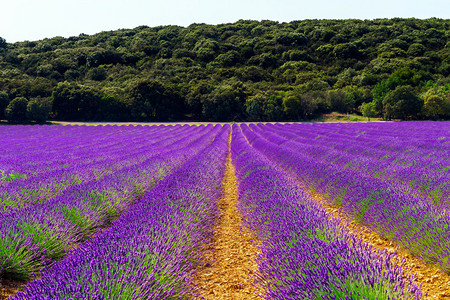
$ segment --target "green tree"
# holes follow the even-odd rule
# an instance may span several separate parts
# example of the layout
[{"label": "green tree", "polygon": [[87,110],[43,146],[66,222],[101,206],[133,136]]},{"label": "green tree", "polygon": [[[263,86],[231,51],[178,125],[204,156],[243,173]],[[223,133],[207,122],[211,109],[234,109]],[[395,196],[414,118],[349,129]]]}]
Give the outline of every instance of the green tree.
[{"label": "green tree", "polygon": [[256,82],[263,81],[268,81],[273,79],[269,72],[260,67],[256,66],[247,66],[243,67],[238,70],[238,75],[239,79],[243,82],[250,81]]},{"label": "green tree", "polygon": [[106,88],[101,91],[101,97],[97,116],[98,120],[119,121],[127,121],[132,120],[130,114],[130,108],[126,100],[127,100],[124,91],[118,88]]},{"label": "green tree", "polygon": [[388,93],[383,100],[383,105],[385,114],[385,118],[389,120],[392,118],[400,118],[406,120],[410,116],[416,116],[421,110],[423,106],[423,100],[418,97],[411,86],[399,86],[394,90]]},{"label": "green tree", "polygon": [[344,112],[351,112],[355,109],[359,107],[362,103],[367,102],[372,102],[373,99],[371,91],[369,89],[365,89],[361,87],[358,87],[354,85],[349,85],[342,88],[342,89],[345,93],[345,99],[346,111]]},{"label": "green tree", "polygon": [[21,123],[27,120],[27,108],[28,100],[24,97],[16,97],[9,103],[5,110],[5,115],[7,120],[12,123]]},{"label": "green tree", "polygon": [[375,116],[376,115],[375,104],[372,102],[368,102],[370,103],[364,103],[360,106],[360,110],[363,116],[368,118],[368,121],[370,121],[370,118]]},{"label": "green tree", "polygon": [[203,106],[212,88],[210,83],[206,80],[200,81],[194,80],[189,83],[189,91],[186,96],[186,107],[189,114],[191,114],[196,118],[201,119],[203,115]]},{"label": "green tree", "polygon": [[53,110],[57,115],[57,118],[63,120],[96,120],[101,98],[101,93],[93,88],[84,86],[74,82],[62,82],[54,89],[52,94]]},{"label": "green tree", "polygon": [[286,118],[285,114],[283,110],[283,99],[286,93],[284,91],[280,91],[272,94],[269,93],[269,97],[263,102],[263,120],[266,121],[280,121]]},{"label": "green tree", "polygon": [[345,96],[345,92],[340,89],[336,90],[330,90],[326,92],[326,99],[327,105],[329,110],[333,112],[346,112]]},{"label": "green tree", "polygon": [[426,47],[419,43],[414,43],[410,45],[407,51],[408,56],[419,57],[417,56],[422,56],[425,52],[426,51]]},{"label": "green tree", "polygon": [[338,58],[358,58],[360,54],[358,50],[358,47],[353,43],[345,43],[343,44],[339,44],[334,47],[333,52],[334,56]]},{"label": "green tree", "polygon": [[318,108],[317,103],[311,95],[307,94],[302,94],[297,91],[288,91],[283,99],[283,108],[288,118],[298,120],[303,119],[307,119],[311,118],[317,109]]},{"label": "green tree", "polygon": [[93,68],[88,71],[86,75],[89,79],[97,81],[101,81],[106,79],[107,75],[106,71],[104,67],[100,66],[100,67]]},{"label": "green tree", "polygon": [[280,121],[286,118],[285,114],[283,110],[283,99],[287,93],[283,91],[273,92],[275,91],[269,91],[267,92],[262,92],[252,96],[248,97],[245,103],[245,111],[247,115],[249,120],[254,121]]},{"label": "green tree", "polygon": [[218,55],[211,63],[212,66],[217,67],[231,67],[237,64],[240,60],[240,54],[236,50],[232,50],[225,53]]},{"label": "green tree", "polygon": [[424,96],[424,106],[423,108],[425,117],[426,116],[435,118],[440,116],[442,117],[449,113],[450,108],[447,100],[444,95],[436,93],[432,90],[429,90]]},{"label": "green tree", "polygon": [[133,118],[142,121],[163,121],[180,119],[184,110],[184,99],[172,88],[164,86],[161,82],[153,79],[142,79],[131,87],[128,96],[131,101],[131,114]]},{"label": "green tree", "polygon": [[81,99],[81,87],[76,83],[63,82],[58,84],[53,91],[52,95],[53,103],[53,111],[57,114],[57,118],[63,120],[77,120],[81,117],[78,111],[78,106]]},{"label": "green tree", "polygon": [[216,87],[209,95],[204,104],[203,113],[206,118],[221,121],[229,121],[238,120],[242,117],[244,110],[244,106],[247,96],[246,88],[242,83],[231,80],[232,81],[226,81]]},{"label": "green tree", "polygon": [[0,48],[5,48],[7,47],[7,43],[5,39],[1,37],[0,38]]},{"label": "green tree", "polygon": [[202,39],[196,42],[194,49],[193,49],[197,57],[206,62],[210,61],[215,57],[218,50],[219,50],[219,46],[218,42],[212,39]]},{"label": "green tree", "polygon": [[50,98],[45,98],[37,97],[29,100],[27,106],[27,118],[30,120],[36,121],[38,123],[44,123],[48,118],[52,108],[52,104]]},{"label": "green tree", "polygon": [[389,77],[376,85],[373,89],[373,93],[375,108],[379,114],[382,112],[383,100],[387,94],[391,91],[395,90],[399,86],[406,85],[417,86],[420,82],[422,76],[414,70],[407,67],[398,69],[392,73]]},{"label": "green tree", "polygon": [[3,91],[0,91],[0,119],[3,119],[5,116],[5,110],[8,105],[10,102],[10,101],[9,97],[7,93]]},{"label": "green tree", "polygon": [[248,60],[248,64],[253,65],[258,65],[264,69],[276,67],[277,61],[276,57],[270,53],[261,53],[263,54],[253,56]]},{"label": "green tree", "polygon": [[251,121],[261,121],[263,118],[263,104],[267,98],[263,95],[262,94],[258,94],[247,98],[246,102],[245,103],[245,111]]}]

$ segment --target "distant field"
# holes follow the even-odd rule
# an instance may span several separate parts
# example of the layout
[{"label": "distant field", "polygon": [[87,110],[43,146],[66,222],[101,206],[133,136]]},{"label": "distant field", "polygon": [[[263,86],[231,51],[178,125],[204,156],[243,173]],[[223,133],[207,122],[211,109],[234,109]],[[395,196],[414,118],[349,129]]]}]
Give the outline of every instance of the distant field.
[{"label": "distant field", "polygon": [[93,126],[104,125],[102,126],[111,125],[121,125],[127,126],[129,125],[136,126],[143,125],[141,126],[166,125],[195,125],[195,126],[211,124],[215,125],[216,124],[228,124],[225,122],[74,122],[58,121],[54,121],[53,124],[68,125],[86,125]]},{"label": "distant field", "polygon": [[[53,121],[52,124],[71,125],[88,125],[92,126],[103,125],[135,125],[133,126],[142,125],[178,125],[176,124],[185,125],[194,125],[221,124],[230,124],[234,123],[241,124],[251,124],[264,123],[262,124],[277,123],[283,124],[290,123],[299,123],[297,122],[75,122],[57,121]],[[370,121],[365,117],[353,114],[348,115],[339,113],[332,113],[330,114],[324,114],[321,118],[305,121],[306,122],[323,122],[327,123],[356,122],[379,122],[383,120],[380,118],[371,118]]]},{"label": "distant field", "polygon": [[[0,126],[0,299],[118,299],[187,299],[196,298],[263,299],[429,299],[450,293],[450,122],[260,123],[101,123],[57,122],[65,126]],[[170,126],[69,126],[74,125],[174,125]]]}]

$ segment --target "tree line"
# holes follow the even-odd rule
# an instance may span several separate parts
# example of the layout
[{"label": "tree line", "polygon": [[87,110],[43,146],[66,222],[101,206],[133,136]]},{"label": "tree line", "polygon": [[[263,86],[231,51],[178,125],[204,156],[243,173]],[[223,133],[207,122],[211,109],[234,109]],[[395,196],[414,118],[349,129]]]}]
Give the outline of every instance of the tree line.
[{"label": "tree line", "polygon": [[416,19],[338,20],[305,20],[286,23],[244,20],[233,23],[217,25],[193,24],[185,28],[180,26],[140,27],[66,38],[58,37],[41,40],[9,43],[0,37],[0,118],[13,122],[57,120],[86,121],[168,121],[191,120],[226,121],[270,121],[311,119],[330,112],[355,113],[370,117],[378,116],[387,119],[450,119],[450,33],[448,20],[432,18],[424,20]]}]

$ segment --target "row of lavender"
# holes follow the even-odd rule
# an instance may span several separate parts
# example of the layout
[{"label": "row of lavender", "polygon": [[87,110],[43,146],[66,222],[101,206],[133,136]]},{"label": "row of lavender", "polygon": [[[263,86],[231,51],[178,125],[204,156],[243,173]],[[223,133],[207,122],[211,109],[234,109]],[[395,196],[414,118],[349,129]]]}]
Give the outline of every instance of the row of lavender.
[{"label": "row of lavender", "polygon": [[[278,127],[278,131],[268,130],[268,126],[261,125],[257,126],[243,126],[242,129],[253,146],[275,162],[287,172],[322,193],[328,195],[333,204],[340,206],[350,215],[387,238],[401,244],[413,253],[428,262],[436,263],[446,272],[450,272],[450,216],[446,207],[446,199],[442,198],[438,201],[406,190],[401,182],[387,180],[369,175],[363,170],[349,168],[320,158],[326,156],[326,148],[316,145],[313,151],[318,152],[312,156],[311,149],[306,150],[300,143],[293,142],[282,136],[286,133]],[[449,123],[440,123],[442,129],[433,137],[438,141],[426,152],[425,142],[419,147],[425,156],[433,157],[438,148],[443,161],[449,158],[450,150],[448,142],[449,134]],[[424,136],[423,131],[410,129],[408,134],[412,135],[417,131],[417,136],[411,140],[428,140],[430,136]],[[390,125],[393,131],[398,129],[396,123],[383,124],[384,129],[388,130]],[[297,127],[298,132],[308,132],[309,127]],[[448,178],[449,170],[444,168],[441,172]],[[443,182],[441,187],[445,188],[449,180]],[[369,130],[367,126],[362,125],[361,129]],[[426,123],[420,125],[426,129]],[[414,127],[414,123],[408,126]],[[440,160],[440,156],[435,159]]]},{"label": "row of lavender", "polygon": [[[65,189],[61,194],[49,198],[42,202],[32,203],[24,207],[19,207],[0,214],[0,275],[26,279],[31,278],[43,268],[64,257],[67,252],[94,234],[123,212],[157,182],[173,171],[182,166],[186,160],[192,157],[210,143],[220,128],[210,125],[206,127],[184,127],[182,135],[175,134],[167,136],[164,143],[160,147],[144,149],[143,151],[151,151],[143,161],[129,165],[127,161],[122,161],[123,167],[97,180],[91,180]],[[166,133],[166,128],[160,128]]]},{"label": "row of lavender", "polygon": [[97,128],[85,126],[44,126],[40,127],[28,126],[0,127],[0,134],[3,138],[0,142],[0,155],[2,159],[0,170],[4,182],[41,175],[54,170],[69,170],[79,165],[83,166],[94,161],[107,161],[111,155],[115,155],[119,148],[115,147],[119,141],[125,144],[133,144],[136,139],[143,141],[144,136],[148,138],[164,130],[155,127],[145,131],[128,128],[128,130],[118,130],[111,127],[101,127]]},{"label": "row of lavender", "polygon": [[216,134],[213,142],[194,156],[179,169],[161,181],[123,215],[113,223],[109,230],[101,232],[93,239],[72,252],[69,256],[42,272],[40,278],[30,283],[24,292],[21,292],[12,299],[178,299],[197,294],[190,283],[196,264],[201,257],[202,246],[211,238],[212,223],[217,214],[217,200],[220,194],[222,177],[224,172],[230,126],[226,125]]},{"label": "row of lavender", "polygon": [[422,197],[429,198],[436,202],[450,199],[450,173],[446,172],[450,165],[450,157],[448,153],[448,140],[444,137],[449,134],[449,128],[445,123],[426,122],[422,123],[386,124],[319,124],[314,126],[302,125],[273,125],[264,128],[287,139],[286,146],[301,148],[303,153],[314,158],[346,168],[350,168],[387,181],[394,181],[395,185],[400,186],[405,190]]},{"label": "row of lavender", "polygon": [[[239,209],[243,215],[247,226],[257,233],[262,245],[258,263],[260,273],[259,280],[266,299],[418,299],[421,295],[420,289],[411,283],[411,278],[407,278],[401,269],[392,265],[390,261],[390,256],[385,253],[374,254],[369,247],[359,240],[349,237],[341,227],[339,221],[330,217],[312,198],[311,194],[303,189],[280,168],[247,142],[246,138],[256,143],[257,137],[249,132],[244,136],[236,124],[233,128],[232,145],[232,158],[239,184]],[[262,148],[271,147],[270,142],[259,139]],[[244,132],[248,130],[243,126]]]},{"label": "row of lavender", "polygon": [[[128,166],[134,165],[146,160],[159,149],[173,142],[175,137],[181,134],[186,135],[188,130],[180,126],[160,128],[156,127],[145,130],[133,128],[119,130],[112,128],[100,128],[96,131],[92,131],[92,127],[59,127],[59,131],[52,127],[33,127],[33,132],[26,126],[18,126],[11,129],[5,136],[0,154],[1,159],[0,168],[3,173],[3,178],[0,182],[0,212],[44,201],[61,193],[67,188],[85,182],[94,181]],[[171,139],[165,139],[168,135]]]}]

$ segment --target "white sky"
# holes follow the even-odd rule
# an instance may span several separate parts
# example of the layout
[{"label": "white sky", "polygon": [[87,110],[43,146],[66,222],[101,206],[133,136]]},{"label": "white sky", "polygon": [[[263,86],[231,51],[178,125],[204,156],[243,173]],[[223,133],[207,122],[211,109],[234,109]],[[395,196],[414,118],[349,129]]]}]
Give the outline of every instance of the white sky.
[{"label": "white sky", "polygon": [[271,20],[283,22],[307,19],[367,19],[401,17],[413,17],[422,19],[433,17],[450,19],[450,1],[446,0],[286,0],[225,0],[220,1],[210,0],[100,0],[0,0],[0,35],[9,43],[27,40],[31,41],[58,36],[68,37],[77,36],[81,33],[90,34],[124,28],[132,28],[142,25],[152,26],[165,25],[176,25],[187,26],[193,23],[217,24],[234,22],[240,19],[263,20]]}]

